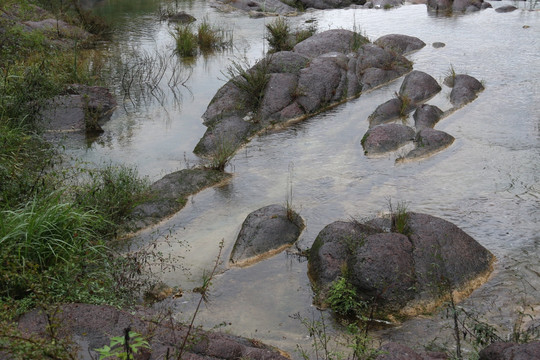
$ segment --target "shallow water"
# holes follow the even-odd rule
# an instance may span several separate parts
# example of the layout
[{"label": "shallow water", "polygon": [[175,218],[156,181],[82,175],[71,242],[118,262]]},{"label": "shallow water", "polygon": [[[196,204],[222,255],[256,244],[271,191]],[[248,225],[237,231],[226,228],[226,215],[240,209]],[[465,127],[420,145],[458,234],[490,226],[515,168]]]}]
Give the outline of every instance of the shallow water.
[{"label": "shallow water", "polygon": [[[307,222],[297,247],[307,249],[324,226],[339,219],[371,217],[387,209],[388,200],[407,202],[409,210],[440,216],[458,225],[497,256],[497,261],[492,278],[461,305],[481,314],[483,319],[509,333],[522,304],[528,304],[537,322],[540,309],[540,155],[540,11],[520,10],[502,15],[491,9],[461,16],[439,17],[427,12],[425,5],[408,5],[392,10],[370,10],[358,9],[313,11],[289,20],[298,25],[309,19],[316,19],[319,30],[334,28],[359,29],[372,40],[393,32],[420,37],[428,46],[409,56],[416,69],[429,73],[441,82],[452,66],[457,73],[467,73],[484,82],[485,89],[475,101],[442,120],[435,126],[457,138],[450,148],[424,161],[395,165],[395,155],[377,158],[365,158],[360,141],[368,127],[367,117],[381,103],[391,98],[401,83],[401,79],[294,126],[257,137],[238,152],[227,169],[235,175],[228,184],[206,190],[192,197],[185,209],[157,227],[140,234],[137,240],[145,242],[165,232],[172,245],[161,247],[165,252],[184,257],[182,262],[191,272],[176,271],[163,274],[166,283],[186,289],[196,287],[204,269],[210,269],[219,251],[218,242],[224,239],[223,259],[227,259],[246,214],[265,205],[286,203],[288,186],[292,183],[294,207]],[[180,7],[199,19],[206,18],[234,31],[234,50],[196,59],[183,73],[192,75],[173,91],[165,85],[161,94],[123,103],[104,127],[105,134],[92,143],[72,141],[68,152],[81,159],[97,163],[111,161],[136,165],[141,173],[153,179],[198,162],[192,151],[205,129],[200,118],[213,95],[224,82],[223,72],[231,61],[244,56],[252,63],[264,54],[264,25],[272,19],[250,19],[238,13],[221,14],[203,1],[178,3]],[[306,262],[285,252],[245,269],[227,269],[226,260],[212,286],[211,302],[196,318],[206,328],[226,321],[225,331],[258,339],[294,353],[296,343],[309,344],[304,327],[290,315],[318,316],[310,303],[313,295],[306,273]],[[170,55],[173,44],[168,25],[155,16],[159,1],[109,0],[98,11],[115,19],[117,27],[114,43],[104,44],[101,51],[112,58],[142,49]],[[452,344],[446,320],[436,314],[404,322],[400,326],[373,333],[377,339],[396,339],[417,347],[431,343]],[[187,291],[184,297],[168,303],[181,318],[193,311],[192,296]],[[430,103],[448,110],[448,87]],[[120,79],[112,79],[114,90],[121,95]],[[438,50],[430,45],[435,41],[447,44]],[[510,2],[492,2],[496,8]],[[164,78],[170,77],[170,68]]]}]

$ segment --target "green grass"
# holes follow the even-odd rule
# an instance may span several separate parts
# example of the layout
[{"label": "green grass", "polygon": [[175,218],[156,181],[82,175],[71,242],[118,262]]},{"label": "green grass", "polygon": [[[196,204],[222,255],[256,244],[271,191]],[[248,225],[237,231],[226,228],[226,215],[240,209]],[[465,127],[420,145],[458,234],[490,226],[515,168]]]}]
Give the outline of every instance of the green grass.
[{"label": "green grass", "polygon": [[272,22],[266,25],[267,33],[265,37],[270,46],[270,52],[289,51],[298,43],[312,36],[317,30],[316,25],[314,24],[306,28],[293,31],[287,19],[283,17],[278,17]]},{"label": "green grass", "polygon": [[232,40],[233,42],[232,32],[228,32],[216,26],[211,24],[205,19],[199,24],[197,31],[197,39],[198,45],[202,53],[209,53],[215,50],[224,49],[232,47]]},{"label": "green grass", "polygon": [[192,57],[196,55],[198,47],[197,38],[190,25],[178,25],[173,33],[176,43],[176,50],[179,55],[183,57]]},{"label": "green grass", "polygon": [[267,84],[270,78],[269,71],[270,59],[263,59],[254,66],[249,69],[249,64],[243,65],[239,62],[233,61],[231,65],[226,69],[225,75],[238,89],[246,95],[246,100],[245,105],[248,110],[258,110],[261,104]]}]

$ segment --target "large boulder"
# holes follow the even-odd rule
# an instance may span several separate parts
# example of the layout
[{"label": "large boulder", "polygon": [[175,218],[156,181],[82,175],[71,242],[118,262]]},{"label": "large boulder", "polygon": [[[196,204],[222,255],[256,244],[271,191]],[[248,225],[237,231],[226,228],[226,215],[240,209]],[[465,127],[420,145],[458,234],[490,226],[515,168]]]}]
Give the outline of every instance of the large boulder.
[{"label": "large boulder", "polygon": [[[51,322],[55,327],[55,332],[59,338],[73,343],[72,349],[76,349],[80,358],[88,358],[89,353],[92,358],[97,358],[99,354],[94,350],[109,345],[112,337],[123,337],[126,329],[140,333],[149,343],[149,349],[143,349],[135,356],[136,360],[152,360],[163,359],[169,354],[176,354],[188,333],[188,327],[177,322],[164,315],[147,310],[140,313],[130,313],[108,305],[68,304],[44,310],[34,310],[22,316],[18,322],[18,328],[24,338],[31,339],[36,336],[50,340],[50,328]],[[232,359],[247,358],[257,360],[285,360],[289,359],[276,350],[259,342],[255,342],[244,338],[222,333],[204,331],[198,328],[192,329],[183,351],[184,359]]]},{"label": "large boulder", "polygon": [[449,147],[454,141],[454,137],[445,132],[428,128],[422,128],[417,134],[415,141],[415,148],[408,153],[403,157],[397,159],[396,162],[404,162],[422,159],[435,154]]},{"label": "large boulder", "polygon": [[399,124],[383,124],[369,129],[363,137],[362,144],[366,155],[373,155],[385,153],[390,151],[394,151],[406,144],[413,141],[415,137],[415,131],[411,128],[405,125]]},{"label": "large boulder", "polygon": [[482,91],[484,88],[480,81],[469,75],[463,74],[457,74],[453,79],[452,86],[453,84],[452,90],[450,94],[450,101],[455,107],[459,107],[464,105],[476,99],[478,93]]},{"label": "large boulder", "polygon": [[208,128],[204,135],[194,149],[194,153],[204,155],[214,155],[224,147],[228,149],[235,149],[239,147],[250,137],[255,134],[260,127],[261,124],[250,122],[251,118],[249,117],[241,117],[237,115],[233,115],[221,119]]},{"label": "large boulder", "polygon": [[402,99],[407,98],[411,103],[418,104],[432,97],[436,94],[441,91],[441,87],[431,75],[421,71],[414,70],[408,74],[403,81],[399,91],[399,94]]},{"label": "large boulder", "polygon": [[389,34],[381,37],[374,41],[374,44],[394,51],[400,54],[406,54],[413,51],[418,50],[422,48],[426,45],[423,41],[416,37],[409,36],[400,34]]},{"label": "large boulder", "polygon": [[259,209],[249,214],[245,220],[239,233],[230,257],[230,264],[237,266],[247,266],[273,255],[292,245],[298,238],[304,227],[304,222],[302,218],[292,210],[280,205],[270,205]]},{"label": "large boulder", "polygon": [[308,8],[323,9],[327,9],[340,8],[347,7],[353,4],[363,5],[365,2],[365,0],[297,0],[303,7]]},{"label": "large boulder", "polygon": [[391,216],[391,232],[385,231],[374,225],[385,221],[374,221],[364,224],[356,222],[335,222],[325,227],[318,235],[309,253],[308,269],[310,277],[319,291],[319,302],[325,305],[325,300],[332,283],[340,277],[345,277],[354,288],[360,300],[370,302],[377,308],[378,316],[387,316],[393,314],[409,316],[433,309],[451,294],[457,300],[467,295],[482,282],[486,280],[492,269],[493,255],[472,238],[452,223],[430,215],[410,212],[399,213]]}]

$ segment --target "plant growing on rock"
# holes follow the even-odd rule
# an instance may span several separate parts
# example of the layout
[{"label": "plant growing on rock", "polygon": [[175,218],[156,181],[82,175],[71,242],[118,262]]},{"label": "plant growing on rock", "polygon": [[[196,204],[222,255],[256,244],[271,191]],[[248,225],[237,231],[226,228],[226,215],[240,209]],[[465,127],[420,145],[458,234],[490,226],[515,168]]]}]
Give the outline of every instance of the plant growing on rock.
[{"label": "plant growing on rock", "polygon": [[216,170],[223,172],[230,159],[231,159],[235,152],[235,148],[233,144],[229,141],[222,138],[222,139],[218,140],[216,148],[214,152],[212,153],[209,168]]},{"label": "plant growing on rock", "polygon": [[409,215],[407,209],[407,203],[403,202],[398,202],[394,210],[392,202],[393,201],[389,200],[388,205],[391,218],[391,230],[393,231],[407,236],[411,234],[411,230],[408,224]]},{"label": "plant growing on rock", "polygon": [[314,34],[317,29],[315,25],[310,26],[306,28],[293,31],[288,21],[283,17],[278,17],[272,22],[266,25],[268,32],[265,38],[268,42],[270,46],[270,52],[289,51],[298,43],[308,38]]},{"label": "plant growing on rock", "polygon": [[245,105],[248,110],[258,110],[262,101],[266,87],[270,79],[269,70],[271,59],[266,58],[259,61],[257,64],[250,68],[249,63],[246,63],[245,66],[239,62],[233,61],[231,65],[226,69],[225,75],[238,89],[246,95],[246,101]]}]

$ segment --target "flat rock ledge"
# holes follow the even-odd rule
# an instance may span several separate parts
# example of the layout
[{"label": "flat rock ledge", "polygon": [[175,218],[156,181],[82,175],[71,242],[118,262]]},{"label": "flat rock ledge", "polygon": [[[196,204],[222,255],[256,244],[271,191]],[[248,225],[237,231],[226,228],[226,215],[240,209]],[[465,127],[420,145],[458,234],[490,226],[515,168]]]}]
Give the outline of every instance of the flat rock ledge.
[{"label": "flat rock ledge", "polygon": [[184,207],[187,201],[187,197],[203,190],[208,187],[214,186],[229,179],[232,175],[227,173],[205,168],[194,168],[192,169],[185,169],[165,175],[165,176],[151,185],[149,199],[141,204],[137,205],[132,212],[129,220],[126,224],[127,231],[136,231],[159,222],[179,211]]},{"label": "flat rock ledge", "polygon": [[492,264],[495,259],[493,255],[466,233],[448,221],[426,214],[408,212],[387,218],[380,218],[364,223],[353,221],[337,221],[326,226],[318,235],[309,252],[308,273],[314,285],[319,291],[316,301],[324,307],[328,290],[339,277],[344,277],[355,288],[360,300],[367,301],[375,306],[379,317],[391,319],[395,316],[408,317],[431,311],[447,300],[451,293],[456,302],[467,296],[487,279],[492,270]]},{"label": "flat rock ledge", "polygon": [[[34,310],[22,316],[18,323],[18,327],[24,336],[29,338],[35,336],[49,338],[49,319],[53,323],[61,338],[70,339],[78,349],[80,358],[87,358],[89,354],[93,354],[93,358],[97,358],[98,354],[94,350],[109,344],[111,337],[123,336],[126,328],[143,335],[149,342],[150,350],[143,349],[135,356],[135,360],[151,360],[164,359],[167,353],[174,358],[187,332],[187,327],[162,315],[141,311],[134,314],[105,305],[66,304],[47,311],[41,310]],[[287,360],[286,354],[259,342],[227,334],[194,329],[182,358],[192,360],[244,359],[265,360]],[[167,319],[160,322],[155,319]]]},{"label": "flat rock ledge", "polygon": [[[407,143],[408,134],[412,131],[417,133],[413,140],[409,138],[415,148],[396,158],[396,163],[414,161],[427,158],[451,146],[455,139],[445,132],[433,129],[436,124],[444,117],[454,112],[475,99],[484,88],[481,82],[469,75],[459,74],[447,77],[444,81],[445,85],[452,88],[450,95],[450,101],[453,106],[445,112],[435,106],[424,103],[439,92],[442,88],[433,77],[426,73],[415,70],[408,74],[404,79],[399,91],[395,97],[378,106],[368,118],[370,129],[364,134],[361,143],[366,155],[382,155],[400,148]],[[409,114],[413,111],[414,129],[395,122],[407,123]],[[397,131],[398,127],[402,130]]]},{"label": "flat rock ledge", "polygon": [[230,257],[230,265],[242,267],[250,265],[274,255],[289,247],[297,241],[300,234],[305,226],[303,220],[296,212],[283,206],[274,204],[259,209],[249,214],[243,223]]},{"label": "flat rock ledge", "polygon": [[48,101],[43,107],[40,113],[40,124],[48,135],[48,137],[54,137],[53,134],[63,134],[72,132],[103,133],[101,126],[109,120],[117,105],[116,100],[107,88],[96,86],[91,86],[76,84],[71,84],[64,92],[64,94],[56,96]]},{"label": "flat rock ledge", "polygon": [[413,70],[411,62],[389,46],[399,39],[399,48],[407,49],[420,47],[416,38],[394,36],[386,41],[381,41],[384,46],[373,44],[366,38],[349,30],[337,29],[319,33],[297,44],[292,51],[278,52],[270,55],[246,71],[251,74],[263,71],[267,73],[267,83],[257,109],[249,106],[250,98],[253,94],[236,86],[238,78],[229,80],[215,95],[203,116],[203,122],[208,128],[193,152],[208,157],[224,144],[235,149],[246,143],[250,138],[266,129],[283,126],[303,119],[326,110],[357,96],[361,93],[380,86],[396,79]]}]

